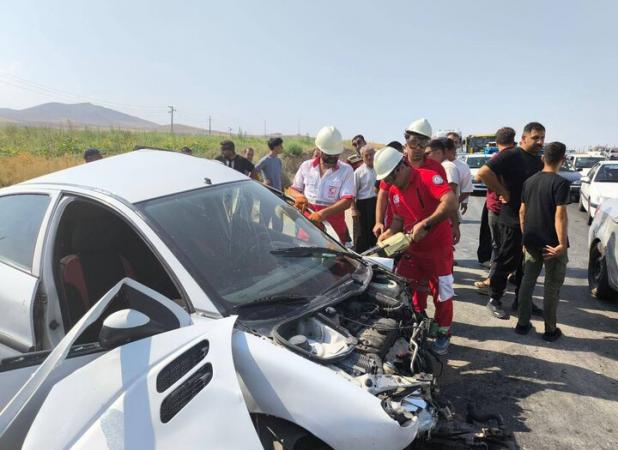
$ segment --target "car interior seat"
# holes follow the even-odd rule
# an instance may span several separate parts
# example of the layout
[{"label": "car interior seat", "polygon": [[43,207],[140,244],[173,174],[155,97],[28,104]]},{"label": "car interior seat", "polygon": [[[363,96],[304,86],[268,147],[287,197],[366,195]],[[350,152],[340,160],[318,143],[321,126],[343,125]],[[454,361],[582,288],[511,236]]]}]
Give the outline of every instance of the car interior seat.
[{"label": "car interior seat", "polygon": [[125,277],[135,278],[135,272],[131,264],[122,254],[123,230],[126,226],[118,219],[108,213],[103,214],[90,214],[86,217],[77,220],[70,236],[70,253],[60,259],[60,270],[70,323],[74,324],[83,314],[120,280]]}]

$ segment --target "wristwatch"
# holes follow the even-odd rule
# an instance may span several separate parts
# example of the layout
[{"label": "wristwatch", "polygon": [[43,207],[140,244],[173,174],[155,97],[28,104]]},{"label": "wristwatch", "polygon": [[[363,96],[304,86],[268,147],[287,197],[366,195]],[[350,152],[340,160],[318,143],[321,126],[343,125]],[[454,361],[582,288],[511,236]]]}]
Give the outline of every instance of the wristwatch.
[{"label": "wristwatch", "polygon": [[430,230],[432,226],[433,225],[428,222],[425,222],[422,226],[422,227],[425,231],[429,231]]}]

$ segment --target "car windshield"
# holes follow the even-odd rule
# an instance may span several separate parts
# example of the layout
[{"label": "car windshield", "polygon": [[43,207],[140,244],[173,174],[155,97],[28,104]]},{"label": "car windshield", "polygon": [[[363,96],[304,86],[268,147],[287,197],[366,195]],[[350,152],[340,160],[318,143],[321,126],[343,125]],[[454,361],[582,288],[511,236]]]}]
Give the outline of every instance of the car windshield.
[{"label": "car windshield", "polygon": [[[144,202],[139,205],[140,209],[153,223],[156,230],[209,296],[227,312],[238,309],[239,305],[280,297],[309,297],[319,295],[355,271],[360,263],[338,253],[347,251],[300,214],[298,210],[253,180],[217,185]],[[290,252],[290,247],[313,247],[312,251]],[[316,251],[321,248],[333,249],[332,253]]]},{"label": "car windshield", "polygon": [[603,158],[601,157],[580,157],[575,159],[574,168],[577,169],[589,168],[593,167],[596,163],[603,160]]},{"label": "car windshield", "polygon": [[490,158],[488,157],[482,156],[484,157],[468,157],[466,158],[466,162],[469,168],[474,169],[482,167],[487,161]]},{"label": "car windshield", "polygon": [[594,182],[618,182],[618,164],[606,164],[601,166],[598,170]]}]

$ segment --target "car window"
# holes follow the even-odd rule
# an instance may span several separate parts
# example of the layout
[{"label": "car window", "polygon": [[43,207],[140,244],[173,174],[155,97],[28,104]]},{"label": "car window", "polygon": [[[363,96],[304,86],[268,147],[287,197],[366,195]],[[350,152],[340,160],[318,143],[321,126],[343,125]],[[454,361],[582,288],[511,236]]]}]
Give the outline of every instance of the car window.
[{"label": "car window", "polygon": [[482,167],[482,166],[488,161],[489,157],[468,157],[466,160],[467,165],[468,164],[469,168],[474,169]]},{"label": "car window", "polygon": [[600,161],[604,160],[603,159],[602,157],[580,157],[575,159],[574,168],[577,169],[590,168]]},{"label": "car window", "polygon": [[49,196],[40,194],[25,194],[21,195],[11,195],[0,197],[0,261],[7,262],[12,265],[16,265],[27,270],[31,270],[34,251],[39,230],[50,201]]},{"label": "car window", "polygon": [[618,164],[607,164],[600,166],[596,173],[595,182],[618,182]]}]

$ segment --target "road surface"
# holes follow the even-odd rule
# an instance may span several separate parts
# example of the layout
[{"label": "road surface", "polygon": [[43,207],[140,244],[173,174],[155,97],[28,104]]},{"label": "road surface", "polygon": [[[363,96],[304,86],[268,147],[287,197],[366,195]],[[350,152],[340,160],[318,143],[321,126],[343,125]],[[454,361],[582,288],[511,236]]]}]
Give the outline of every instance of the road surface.
[{"label": "road surface", "polygon": [[[575,204],[568,207],[570,245],[567,278],[562,290],[558,310],[558,323],[565,336],[553,343],[542,341],[543,321],[533,318],[534,329],[525,337],[513,332],[517,318],[512,315],[509,321],[492,318],[485,307],[488,297],[478,294],[472,283],[485,276],[486,270],[477,263],[476,252],[483,197],[473,197],[462,227],[462,239],[457,247],[455,275],[457,295],[452,339],[447,364],[441,382],[443,396],[451,400],[460,413],[470,401],[482,411],[500,413],[514,433],[517,449],[618,449],[618,302],[601,302],[590,297],[587,282],[588,251],[587,246],[588,227],[584,213],[580,213]],[[535,303],[542,307],[542,284],[535,292]],[[514,296],[511,292],[504,297],[505,304],[510,305]]]}]

